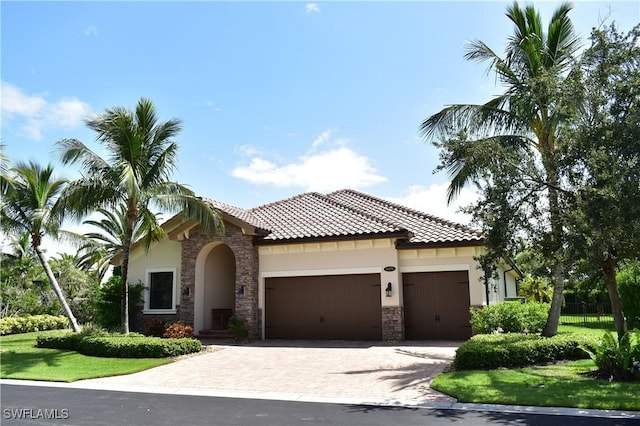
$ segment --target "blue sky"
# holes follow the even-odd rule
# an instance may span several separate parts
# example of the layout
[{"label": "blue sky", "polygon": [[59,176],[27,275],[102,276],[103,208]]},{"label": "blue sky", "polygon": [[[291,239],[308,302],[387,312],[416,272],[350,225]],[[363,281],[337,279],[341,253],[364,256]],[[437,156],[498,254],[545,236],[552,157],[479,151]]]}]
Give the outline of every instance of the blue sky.
[{"label": "blue sky", "polygon": [[[493,75],[485,75],[486,65],[463,60],[465,41],[480,39],[500,53],[513,27],[503,13],[510,2],[173,2],[1,2],[2,92],[2,141],[11,160],[55,161],[54,143],[62,138],[75,137],[97,149],[93,136],[82,120],[115,104],[132,108],[140,97],[148,97],[155,103],[160,119],[181,118],[185,127],[180,136],[179,169],[174,179],[190,186],[197,194],[247,208],[310,191],[327,192],[344,188],[357,189],[461,222],[466,220],[445,205],[446,174],[432,174],[438,159],[438,150],[420,140],[417,131],[420,121],[451,103],[482,103],[499,92]],[[626,32],[640,21],[640,2],[575,2],[570,16],[585,45],[591,28],[607,17]],[[546,23],[559,2],[536,2]],[[60,176],[72,178],[78,172],[56,165]],[[463,204],[474,196],[467,191],[459,198]]]}]

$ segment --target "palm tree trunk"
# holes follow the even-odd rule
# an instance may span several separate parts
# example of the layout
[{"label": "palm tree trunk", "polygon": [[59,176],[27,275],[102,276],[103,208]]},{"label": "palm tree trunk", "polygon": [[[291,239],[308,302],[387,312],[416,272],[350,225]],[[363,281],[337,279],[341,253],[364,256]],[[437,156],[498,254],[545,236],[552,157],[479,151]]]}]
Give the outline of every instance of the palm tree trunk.
[{"label": "palm tree trunk", "polygon": [[612,255],[610,250],[606,260],[603,263],[604,280],[608,290],[616,331],[619,339],[621,339],[625,332],[625,322],[621,300],[617,285],[615,268],[616,264],[615,256]]},{"label": "palm tree trunk", "polygon": [[563,301],[564,281],[563,248],[563,231],[562,222],[560,217],[559,196],[557,188],[558,178],[557,171],[553,162],[553,154],[547,154],[548,158],[544,162],[548,185],[549,212],[551,227],[552,244],[554,261],[552,267],[554,288],[551,305],[546,323],[541,334],[545,337],[551,337],[557,334]]},{"label": "palm tree trunk", "polygon": [[123,257],[121,275],[121,332],[124,334],[128,334],[130,330],[129,323],[129,296],[128,271],[130,252],[133,235],[133,231],[137,212],[135,209],[129,208],[129,211],[127,215],[127,220],[125,238],[123,249]]},{"label": "palm tree trunk", "polygon": [[61,303],[65,313],[69,320],[71,324],[72,328],[74,332],[80,332],[80,328],[75,317],[66,301],[65,297],[49,265],[45,255],[42,251],[38,245],[34,245],[34,249],[40,261],[51,284],[56,295]]}]

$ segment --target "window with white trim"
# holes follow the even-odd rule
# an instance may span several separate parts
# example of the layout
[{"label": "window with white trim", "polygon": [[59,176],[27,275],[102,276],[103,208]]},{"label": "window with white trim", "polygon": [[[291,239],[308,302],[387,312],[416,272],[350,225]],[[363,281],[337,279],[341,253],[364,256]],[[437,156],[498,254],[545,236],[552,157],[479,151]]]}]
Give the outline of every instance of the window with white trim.
[{"label": "window with white trim", "polygon": [[176,292],[176,268],[161,269],[146,270],[145,309],[145,313],[175,313],[177,301]]}]

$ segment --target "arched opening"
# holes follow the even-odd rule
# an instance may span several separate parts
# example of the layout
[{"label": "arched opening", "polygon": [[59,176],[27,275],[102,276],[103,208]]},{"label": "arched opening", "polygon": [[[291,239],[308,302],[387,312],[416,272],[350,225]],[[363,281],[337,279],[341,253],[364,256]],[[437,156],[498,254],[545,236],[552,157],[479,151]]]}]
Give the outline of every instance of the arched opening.
[{"label": "arched opening", "polygon": [[235,306],[235,290],[236,272],[235,257],[231,249],[225,244],[218,242],[209,244],[202,249],[196,260],[195,300],[194,313],[194,331],[198,332],[202,330],[225,329],[227,320]]}]

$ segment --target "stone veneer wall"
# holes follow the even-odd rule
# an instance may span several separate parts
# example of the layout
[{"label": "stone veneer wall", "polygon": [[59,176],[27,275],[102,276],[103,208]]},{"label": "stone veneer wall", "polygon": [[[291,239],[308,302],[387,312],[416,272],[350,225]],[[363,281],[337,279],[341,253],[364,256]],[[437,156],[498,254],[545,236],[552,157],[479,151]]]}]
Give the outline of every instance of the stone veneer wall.
[{"label": "stone veneer wall", "polygon": [[401,341],[405,339],[404,326],[404,307],[388,307],[382,306],[382,340],[386,342]]},{"label": "stone veneer wall", "polygon": [[[251,339],[262,339],[261,315],[258,308],[258,249],[253,244],[253,237],[244,235],[239,227],[226,222],[225,236],[219,237],[209,237],[199,226],[189,231],[189,238],[185,238],[182,243],[181,280],[179,293],[180,301],[179,318],[186,323],[193,324],[194,316],[195,272],[196,258],[204,246],[213,241],[220,241],[229,246],[235,256],[236,268],[236,299],[234,313],[248,322]],[[244,285],[244,297],[237,296],[240,285]],[[189,296],[182,296],[185,288],[189,288]],[[195,334],[200,330],[194,330]]]}]

